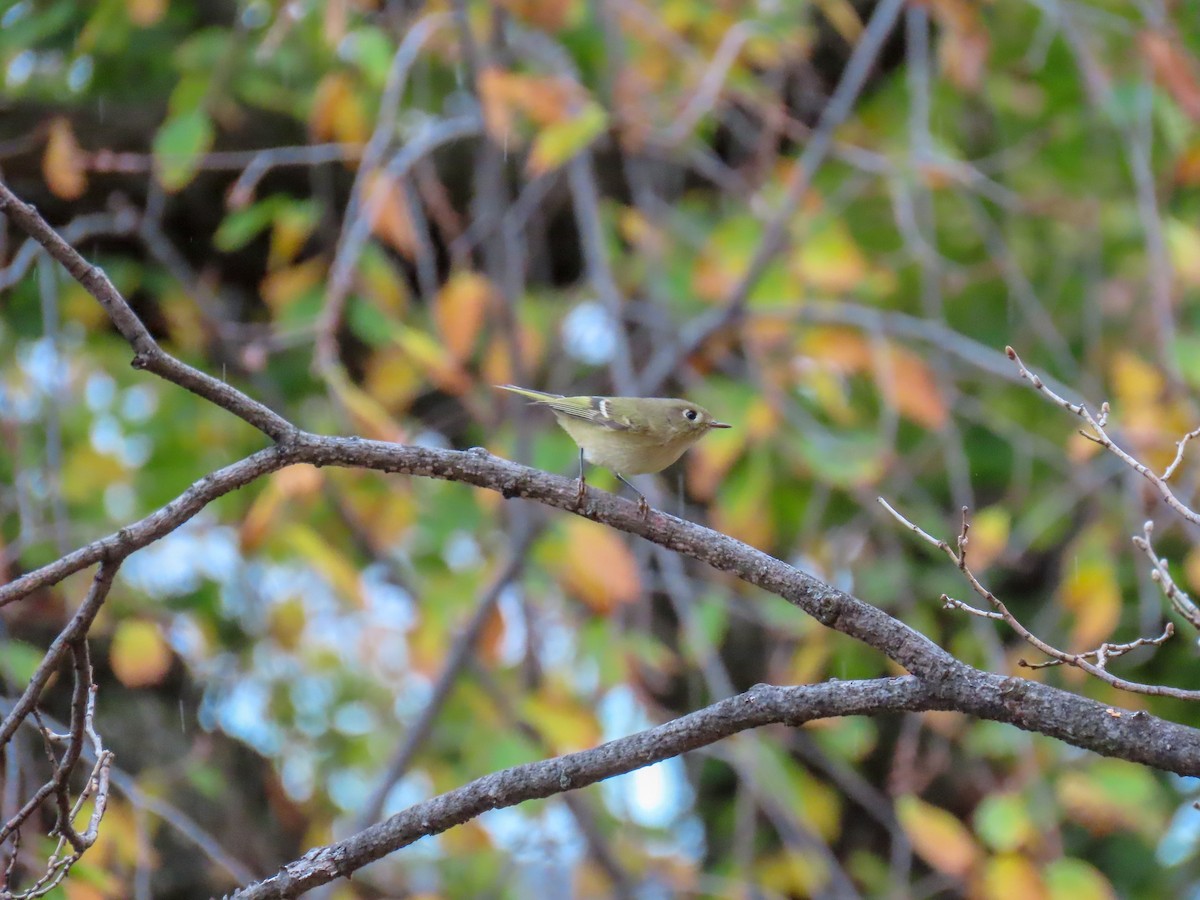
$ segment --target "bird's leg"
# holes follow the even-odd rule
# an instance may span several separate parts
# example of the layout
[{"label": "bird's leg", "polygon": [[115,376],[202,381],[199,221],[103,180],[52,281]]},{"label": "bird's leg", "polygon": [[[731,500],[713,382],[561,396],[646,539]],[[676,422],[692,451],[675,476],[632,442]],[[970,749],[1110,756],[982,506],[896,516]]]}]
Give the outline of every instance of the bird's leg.
[{"label": "bird's leg", "polygon": [[639,512],[642,518],[647,518],[649,511],[649,505],[645,496],[633,485],[619,473],[613,472],[620,481],[633,490],[638,497],[638,504]]},{"label": "bird's leg", "polygon": [[582,507],[585,501],[586,493],[586,485],[584,463],[584,451],[580,447],[579,462],[579,469],[577,498],[577,506]]}]

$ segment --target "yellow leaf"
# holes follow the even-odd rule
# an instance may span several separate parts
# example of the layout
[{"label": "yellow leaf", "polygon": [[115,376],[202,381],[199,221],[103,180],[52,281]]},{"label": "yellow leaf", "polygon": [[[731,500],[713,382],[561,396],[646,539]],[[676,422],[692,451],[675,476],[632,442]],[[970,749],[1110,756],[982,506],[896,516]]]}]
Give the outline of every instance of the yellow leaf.
[{"label": "yellow leaf", "polygon": [[345,72],[331,72],[324,77],[317,87],[310,116],[310,128],[314,138],[349,143],[365,143],[370,133],[370,125],[354,83]]},{"label": "yellow leaf", "polygon": [[805,236],[794,259],[794,267],[801,278],[819,291],[835,294],[847,293],[859,286],[868,273],[868,259],[854,240],[847,226],[839,220],[829,224],[812,234]]},{"label": "yellow leaf", "polygon": [[909,837],[917,854],[936,870],[959,879],[965,879],[981,860],[981,850],[964,824],[946,810],[928,804],[912,794],[897,798],[896,810],[900,823]]},{"label": "yellow leaf", "polygon": [[69,119],[60,116],[53,119],[50,124],[46,147],[42,161],[42,171],[47,185],[56,196],[68,200],[78,199],[87,190],[87,180],[85,166],[85,156],[75,136]]},{"label": "yellow leaf", "polygon": [[847,0],[816,0],[815,5],[833,28],[850,47],[857,43],[863,28],[863,24],[853,4]]},{"label": "yellow leaf", "polygon": [[324,259],[320,257],[315,257],[304,262],[269,273],[260,284],[260,293],[273,312],[277,314],[285,310],[293,303],[301,298],[309,290],[320,284],[326,276],[328,267]]},{"label": "yellow leaf", "polygon": [[268,262],[268,269],[274,270],[293,261],[303,248],[311,236],[316,225],[316,218],[304,210],[284,209],[277,213],[273,219],[269,245]]},{"label": "yellow leaf", "polygon": [[471,380],[457,361],[450,357],[440,344],[429,335],[417,329],[399,325],[392,336],[400,348],[417,368],[435,385],[451,394],[460,395],[464,393],[470,388]]},{"label": "yellow leaf", "polygon": [[66,500],[77,503],[93,500],[101,486],[120,483],[126,474],[126,468],[116,457],[97,451],[88,444],[81,444],[69,452],[61,475],[63,495]]},{"label": "yellow leaf", "polygon": [[553,753],[558,754],[583,750],[592,747],[601,740],[602,734],[593,708],[582,703],[577,699],[552,688],[532,695],[522,705],[522,710],[550,745]]},{"label": "yellow leaf", "polygon": [[1122,349],[1113,354],[1110,375],[1114,388],[1116,400],[1122,408],[1123,415],[1128,412],[1124,407],[1134,408],[1154,404],[1162,394],[1165,384],[1164,376],[1157,368],[1143,360],[1130,351]]},{"label": "yellow leaf", "polygon": [[1028,858],[1017,854],[1002,854],[987,860],[982,874],[980,900],[1009,900],[1009,898],[1021,898],[1021,900],[1048,900],[1049,894],[1038,870]]},{"label": "yellow leaf", "polygon": [[1200,286],[1200,229],[1177,218],[1171,217],[1165,221],[1165,236],[1173,271],[1182,283],[1190,287]]},{"label": "yellow leaf", "polygon": [[597,614],[606,615],[618,606],[635,601],[642,596],[642,584],[637,563],[631,551],[618,533],[606,527],[581,518],[573,518],[566,525],[566,542],[560,562],[560,575],[567,590],[576,596]]},{"label": "yellow leaf", "polygon": [[424,380],[412,361],[402,354],[393,352],[378,352],[370,355],[366,361],[365,374],[363,383],[367,393],[387,409],[396,412],[406,411],[415,397],[424,390]]},{"label": "yellow leaf", "polygon": [[294,521],[276,532],[277,538],[313,567],[339,595],[350,602],[356,608],[363,608],[363,600],[358,567],[324,536],[308,526]]},{"label": "yellow leaf", "polygon": [[970,520],[971,526],[967,551],[969,566],[980,573],[993,563],[1005,549],[1010,534],[1011,516],[1007,510],[998,505],[983,509],[972,515]]},{"label": "yellow leaf", "polygon": [[527,170],[531,176],[537,177],[561,167],[585,148],[604,131],[608,123],[607,114],[598,104],[589,101],[577,112],[567,119],[549,124],[539,132],[532,145],[527,161]]},{"label": "yellow leaf", "polygon": [[298,647],[307,622],[307,613],[304,601],[298,597],[292,597],[272,603],[269,611],[267,631],[283,649],[294,650]]},{"label": "yellow leaf", "polygon": [[778,850],[755,865],[756,882],[776,895],[796,897],[810,897],[823,893],[829,882],[829,866],[816,851],[790,850]]},{"label": "yellow leaf", "polygon": [[131,688],[144,687],[160,683],[170,669],[173,655],[155,622],[133,619],[121,622],[115,630],[109,653],[111,666],[115,675],[122,684]]},{"label": "yellow leaf", "polygon": [[324,373],[326,384],[341,405],[354,421],[356,430],[363,435],[375,439],[396,442],[405,441],[405,430],[391,418],[387,410],[373,397],[351,382],[341,367],[335,367]]},{"label": "yellow leaf", "polygon": [[239,545],[243,553],[251,553],[257,550],[273,528],[283,499],[281,494],[271,483],[255,497],[243,519],[239,531]]},{"label": "yellow leaf", "polygon": [[834,327],[819,327],[809,329],[800,340],[798,348],[804,355],[833,370],[848,374],[859,373],[869,369],[872,356],[870,345],[860,332],[848,328]]},{"label": "yellow leaf", "polygon": [[484,321],[486,311],[492,296],[492,288],[488,279],[474,272],[460,271],[451,276],[436,296],[433,309],[434,320],[446,346],[459,362],[469,359]]},{"label": "yellow leaf", "polygon": [[1119,621],[1121,609],[1121,596],[1112,557],[1093,552],[1081,557],[1068,555],[1065,564],[1067,571],[1058,592],[1058,598],[1063,607],[1074,614],[1070,646],[1078,652],[1093,649],[1110,638]]},{"label": "yellow leaf", "polygon": [[[492,384],[512,383],[519,380],[515,374],[509,338],[502,333],[494,335],[489,343],[482,362],[481,369],[486,382]],[[545,339],[543,330],[524,323],[518,323],[518,330],[517,340],[522,368],[528,372],[536,369],[542,361],[545,351]]]}]

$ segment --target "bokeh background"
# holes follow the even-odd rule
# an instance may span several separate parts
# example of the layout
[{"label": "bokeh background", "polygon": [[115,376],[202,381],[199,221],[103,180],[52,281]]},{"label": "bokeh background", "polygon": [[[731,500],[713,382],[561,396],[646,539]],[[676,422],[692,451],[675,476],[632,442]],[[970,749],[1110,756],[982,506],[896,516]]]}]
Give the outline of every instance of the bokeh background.
[{"label": "bokeh background", "polygon": [[[105,271],[171,353],[244,389],[308,430],[489,451],[568,475],[576,449],[547,416],[491,389],[507,381],[558,392],[688,396],[736,427],[708,437],[664,477],[637,480],[661,508],[708,523],[890,611],[973,665],[1051,681],[1110,703],[1200,725],[1194,706],[1118,693],[1076,671],[1019,669],[1035,652],[1000,625],[940,608],[940,593],[970,599],[959,573],[880,510],[880,494],[938,537],[952,538],[969,506],[974,570],[1041,637],[1073,651],[1160,632],[1172,613],[1129,540],[1149,517],[1181,588],[1200,589],[1200,549],[1135,473],[1076,434],[1078,422],[1019,383],[1006,343],[1074,400],[1111,401],[1114,436],[1159,472],[1200,418],[1200,5],[1178,0],[933,0],[905,4],[894,28],[880,30],[887,5],[855,0],[506,0],[502,2],[98,0],[0,0],[0,176]],[[188,898],[219,893],[416,801],[508,765],[598,744],[752,686],[886,675],[885,659],[757,590],[587,521],[453,483],[296,467],[237,491],[128,561],[92,634],[101,685],[97,722],[124,776],[96,845],[56,896]],[[923,714],[762,730],[563,798],[498,811],[405,849],[322,897],[997,897],[1054,898],[1200,896],[1196,784],[958,714]],[[132,353],[82,288],[0,222],[0,577],[11,578],[152,512],[206,473],[263,447],[263,435],[197,397],[128,367]],[[87,586],[84,574],[0,612],[3,695],[15,695]],[[1194,688],[1200,680],[1194,633],[1113,663],[1127,677]],[[44,757],[30,736],[5,755],[4,819]],[[876,36],[879,50],[858,55],[863,85],[835,129],[829,111],[853,50]],[[1174,481],[1191,498],[1198,468],[1185,462]],[[70,689],[60,684],[45,706],[63,716]]]}]

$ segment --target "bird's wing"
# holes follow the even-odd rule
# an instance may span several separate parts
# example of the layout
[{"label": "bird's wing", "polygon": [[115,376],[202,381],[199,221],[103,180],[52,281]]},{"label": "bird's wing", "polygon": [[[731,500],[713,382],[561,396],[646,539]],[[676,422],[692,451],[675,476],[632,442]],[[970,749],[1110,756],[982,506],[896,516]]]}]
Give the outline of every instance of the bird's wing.
[{"label": "bird's wing", "polygon": [[611,398],[599,397],[566,397],[532,390],[511,385],[496,385],[501,389],[529,398],[534,403],[546,406],[558,413],[618,431],[639,432],[645,430],[644,425],[627,417],[614,414],[609,404]]}]

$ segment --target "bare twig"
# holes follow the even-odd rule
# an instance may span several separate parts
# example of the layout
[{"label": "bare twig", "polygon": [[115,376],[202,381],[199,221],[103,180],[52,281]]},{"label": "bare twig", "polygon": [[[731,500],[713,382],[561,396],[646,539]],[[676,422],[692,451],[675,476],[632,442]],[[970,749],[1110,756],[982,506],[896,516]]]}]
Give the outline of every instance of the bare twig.
[{"label": "bare twig", "polygon": [[1158,556],[1151,541],[1154,525],[1153,521],[1146,521],[1143,527],[1144,535],[1131,538],[1134,544],[1145,553],[1152,565],[1151,578],[1158,584],[1164,595],[1180,615],[1200,631],[1200,611],[1187,593],[1179,587],[1171,577],[1166,559]]},{"label": "bare twig", "polygon": [[101,269],[88,263],[76,250],[51,228],[34,208],[21,201],[0,181],[0,211],[44,247],[104,308],[116,328],[135,351],[133,367],[150,371],[185,388],[233,413],[277,441],[286,440],[296,429],[272,410],[229,385],[191,367],[162,350],[132,309]]},{"label": "bare twig", "polygon": [[[1102,446],[1151,483],[1169,507],[1190,523],[1200,525],[1200,515],[1178,499],[1166,481],[1166,476],[1159,476],[1112,440],[1105,430],[1109,413],[1108,402],[1102,403],[1098,413],[1094,415],[1083,403],[1072,403],[1049,388],[1043,380],[1025,366],[1013,348],[1008,346],[1005,353],[1018,366],[1021,376],[1050,401],[1083,420],[1091,430],[1079,432],[1086,438]],[[1177,455],[1181,455],[1183,447],[1190,435],[1179,440]],[[1177,463],[1172,463],[1168,470],[1172,474]]]},{"label": "bare twig", "polygon": [[[1162,636],[1155,638],[1140,638],[1127,644],[1104,644],[1095,650],[1073,653],[1056,648],[1029,631],[1011,612],[1006,605],[980,582],[965,561],[969,525],[963,508],[963,524],[957,542],[959,549],[957,553],[946,541],[935,538],[913,523],[881,497],[877,500],[898,522],[947,555],[964,576],[973,590],[995,609],[994,613],[976,608],[942,594],[944,607],[956,608],[977,616],[1002,619],[1024,640],[1059,663],[1077,667],[1116,688],[1134,693],[1169,697],[1185,700],[1200,700],[1200,691],[1175,688],[1129,681],[1112,675],[1105,668],[1107,660],[1121,655],[1140,646],[1161,644],[1173,634],[1173,627],[1169,622]],[[1020,664],[1030,668],[1041,668],[1029,664],[1022,660]]]}]

